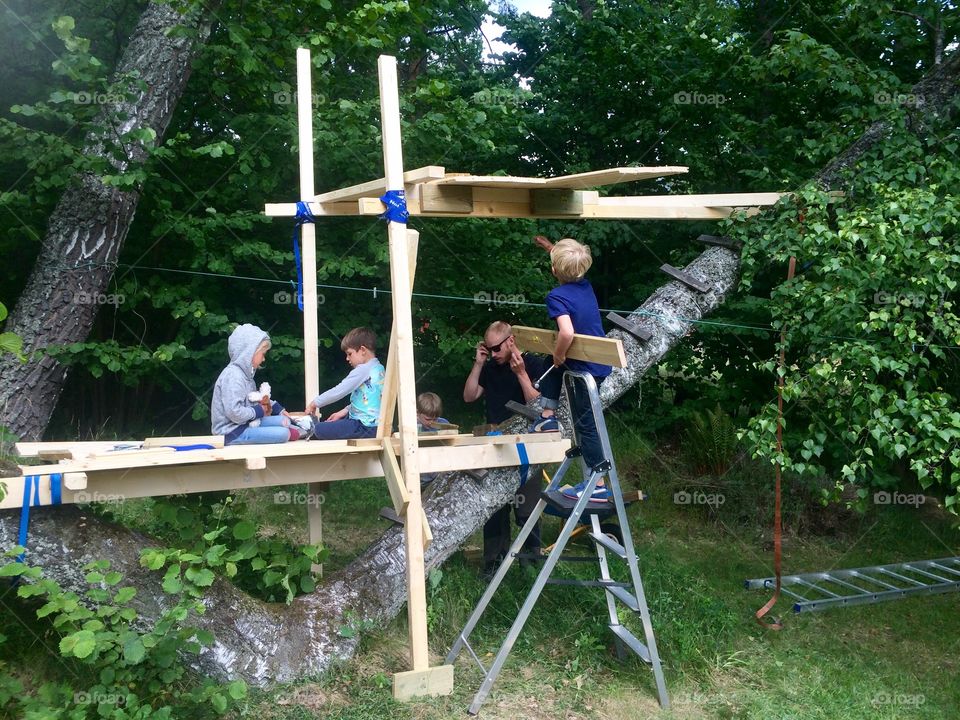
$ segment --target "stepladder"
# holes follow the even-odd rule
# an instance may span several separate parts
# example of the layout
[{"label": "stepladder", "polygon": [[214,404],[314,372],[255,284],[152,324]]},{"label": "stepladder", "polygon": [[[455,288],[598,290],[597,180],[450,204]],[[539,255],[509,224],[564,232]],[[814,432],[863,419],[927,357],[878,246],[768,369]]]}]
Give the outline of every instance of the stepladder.
[{"label": "stepladder", "polygon": [[[452,664],[465,648],[485,675],[469,709],[470,715],[479,713],[535,605],[548,584],[571,584],[600,590],[604,595],[608,616],[608,626],[613,635],[618,658],[625,659],[630,651],[651,668],[661,709],[669,709],[669,698],[626,512],[626,508],[595,379],[590,374],[566,371],[562,380],[571,411],[574,443],[518,534],[446,658],[446,664]],[[539,559],[542,564],[518,613],[489,667],[484,665],[469,639],[521,552],[524,543],[548,507],[550,512],[566,518],[556,540],[547,554]],[[572,536],[583,522],[590,525],[586,534],[595,547],[598,575],[595,580],[553,579],[554,573]],[[581,465],[584,481],[580,492],[562,491],[565,476],[577,461]],[[601,528],[601,519],[616,515],[622,537],[620,543]],[[643,631],[643,639],[638,638],[620,619],[624,612],[639,618]],[[629,580],[617,581],[610,574],[610,561],[625,562]]]}]

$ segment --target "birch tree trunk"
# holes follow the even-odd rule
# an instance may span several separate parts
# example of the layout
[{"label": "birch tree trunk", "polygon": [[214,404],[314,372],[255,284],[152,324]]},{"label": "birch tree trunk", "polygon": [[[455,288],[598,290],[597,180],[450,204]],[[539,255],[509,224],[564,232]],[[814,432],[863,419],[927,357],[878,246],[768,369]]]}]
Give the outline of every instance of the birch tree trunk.
[{"label": "birch tree trunk", "polygon": [[[25,355],[55,345],[86,341],[99,308],[98,299],[106,294],[118,255],[133,220],[140,197],[140,190],[127,190],[105,184],[98,176],[88,172],[79,175],[63,194],[49,220],[39,255],[25,288],[4,328],[22,337]],[[84,156],[107,159],[118,175],[144,162],[149,152],[141,141],[120,140],[124,134],[141,129],[152,129],[158,142],[163,138],[189,77],[192,60],[209,33],[208,11],[197,6],[185,16],[180,14],[169,4],[150,3],[143,13],[113,75],[117,84],[132,76],[143,84],[135,99],[104,105],[84,143]],[[39,440],[57,404],[68,370],[50,357],[42,354],[23,365],[11,354],[0,354],[0,423],[22,440]],[[185,27],[187,32],[171,33],[177,27]],[[115,142],[104,142],[105,137],[113,137]]]}]

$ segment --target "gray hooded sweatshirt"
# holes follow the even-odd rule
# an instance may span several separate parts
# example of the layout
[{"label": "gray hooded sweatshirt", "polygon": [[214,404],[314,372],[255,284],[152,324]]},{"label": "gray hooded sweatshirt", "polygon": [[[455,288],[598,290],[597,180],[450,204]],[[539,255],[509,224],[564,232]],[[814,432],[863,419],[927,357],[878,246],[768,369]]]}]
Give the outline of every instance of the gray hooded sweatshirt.
[{"label": "gray hooded sweatshirt", "polygon": [[[237,327],[230,336],[228,342],[228,353],[231,361],[220,374],[214,387],[211,404],[211,422],[213,434],[224,435],[226,443],[240,435],[250,421],[264,416],[263,409],[258,403],[251,403],[248,399],[248,394],[257,389],[254,379],[253,356],[261,342],[269,339],[268,334],[257,326],[250,324],[244,324]],[[279,403],[273,402],[273,414],[282,412],[283,408]]]}]

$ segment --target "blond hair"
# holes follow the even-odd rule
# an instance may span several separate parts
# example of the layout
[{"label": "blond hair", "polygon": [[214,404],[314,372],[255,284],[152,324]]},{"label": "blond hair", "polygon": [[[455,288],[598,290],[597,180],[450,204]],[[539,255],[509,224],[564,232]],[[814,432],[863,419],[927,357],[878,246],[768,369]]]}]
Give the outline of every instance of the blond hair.
[{"label": "blond hair", "polygon": [[345,351],[349,349],[358,350],[362,347],[366,347],[372,353],[376,353],[376,344],[377,340],[375,332],[372,329],[364,327],[350,329],[341,341],[341,350]]},{"label": "blond hair", "polygon": [[592,264],[592,255],[589,247],[569,238],[564,238],[557,242],[550,252],[552,268],[555,275],[560,282],[564,283],[577,281],[584,277]]},{"label": "blond hair", "polygon": [[417,412],[429,418],[438,418],[443,414],[441,398],[436,393],[430,392],[423,392],[417,396]]},{"label": "blond hair", "polygon": [[491,334],[498,336],[501,334],[506,337],[512,334],[512,327],[508,322],[498,320],[489,325],[485,332],[485,338]]}]

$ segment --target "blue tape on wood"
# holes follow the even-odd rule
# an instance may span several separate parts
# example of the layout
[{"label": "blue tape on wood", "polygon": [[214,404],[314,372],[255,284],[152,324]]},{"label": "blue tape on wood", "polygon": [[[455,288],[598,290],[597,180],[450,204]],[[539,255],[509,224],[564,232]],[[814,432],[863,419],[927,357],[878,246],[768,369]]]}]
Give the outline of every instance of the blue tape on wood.
[{"label": "blue tape on wood", "polygon": [[381,218],[391,221],[406,224],[409,216],[405,200],[405,192],[402,190],[388,190],[380,199],[387,208]]}]

